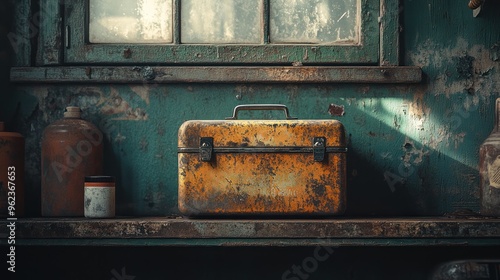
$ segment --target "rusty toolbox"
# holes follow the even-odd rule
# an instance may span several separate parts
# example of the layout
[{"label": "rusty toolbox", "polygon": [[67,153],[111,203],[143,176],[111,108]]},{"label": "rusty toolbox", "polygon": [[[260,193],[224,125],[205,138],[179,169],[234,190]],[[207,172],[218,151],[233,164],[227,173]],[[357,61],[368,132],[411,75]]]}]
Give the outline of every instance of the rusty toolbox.
[{"label": "rusty toolbox", "polygon": [[[239,105],[234,109],[233,116],[224,120],[194,120],[185,122],[179,129],[178,142],[178,168],[179,184],[178,203],[180,212],[190,216],[217,215],[335,215],[342,214],[345,209],[346,179],[346,145],[343,125],[338,120],[300,120],[290,117],[287,107],[280,104],[260,104],[256,105]],[[283,110],[286,120],[237,120],[238,112],[244,110]]]}]

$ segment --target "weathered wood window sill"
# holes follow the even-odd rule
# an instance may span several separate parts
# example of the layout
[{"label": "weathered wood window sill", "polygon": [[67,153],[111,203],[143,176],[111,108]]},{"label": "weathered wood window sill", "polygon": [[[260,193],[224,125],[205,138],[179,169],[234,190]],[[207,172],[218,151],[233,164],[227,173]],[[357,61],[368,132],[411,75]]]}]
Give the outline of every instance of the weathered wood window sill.
[{"label": "weathered wood window sill", "polygon": [[[500,246],[500,219],[466,218],[342,218],[320,219],[279,219],[259,220],[245,219],[241,220],[227,219],[198,219],[155,217],[141,218],[92,219],[78,218],[21,218],[15,222],[16,245],[95,245],[110,246],[115,245],[138,246],[312,246],[320,245],[339,246],[443,246]],[[0,221],[0,245],[6,245],[10,231],[7,226],[11,221]]]},{"label": "weathered wood window sill", "polygon": [[305,66],[291,67],[285,66],[247,67],[237,67],[208,66],[204,67],[180,66],[173,67],[125,66],[73,66],[69,67],[15,67],[11,69],[10,80],[14,83],[419,83],[422,79],[422,72],[419,67],[409,66],[371,67],[363,66],[339,67],[327,66]]}]

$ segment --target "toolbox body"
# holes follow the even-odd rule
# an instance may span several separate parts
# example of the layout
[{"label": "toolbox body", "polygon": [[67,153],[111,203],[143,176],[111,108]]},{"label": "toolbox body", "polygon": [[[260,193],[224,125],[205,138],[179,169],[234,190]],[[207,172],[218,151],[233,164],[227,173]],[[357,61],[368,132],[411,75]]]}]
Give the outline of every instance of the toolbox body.
[{"label": "toolbox body", "polygon": [[[284,105],[241,105],[236,107],[232,120],[196,121],[187,121],[179,128],[178,143],[178,170],[179,182],[178,203],[180,212],[189,216],[218,215],[266,215],[270,216],[293,215],[341,215],[345,209],[346,177],[346,145],[343,125],[338,120],[295,120],[288,116],[288,111]],[[283,109],[288,120],[236,120],[238,110],[255,110],[257,109]]]}]

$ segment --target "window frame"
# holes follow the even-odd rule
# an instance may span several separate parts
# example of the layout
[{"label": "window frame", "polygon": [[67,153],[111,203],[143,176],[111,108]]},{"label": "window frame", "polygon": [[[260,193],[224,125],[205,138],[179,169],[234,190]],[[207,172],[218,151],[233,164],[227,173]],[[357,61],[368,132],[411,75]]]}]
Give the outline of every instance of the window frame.
[{"label": "window frame", "polygon": [[[87,64],[99,65],[104,64],[149,64],[153,63],[159,65],[289,65],[296,63],[307,65],[377,65],[381,62],[380,55],[382,33],[379,24],[382,3],[378,0],[361,0],[361,22],[360,45],[290,44],[266,44],[262,45],[234,44],[179,44],[180,38],[179,23],[180,9],[175,9],[180,4],[180,0],[174,0],[174,40],[174,44],[88,44],[88,33],[86,29],[88,25],[88,0],[66,0],[62,12],[63,19],[64,39],[62,63],[70,65]],[[268,29],[268,19],[264,15],[264,28]],[[265,33],[264,40],[269,42],[269,35]],[[269,0],[264,0],[264,6],[269,5]]]}]

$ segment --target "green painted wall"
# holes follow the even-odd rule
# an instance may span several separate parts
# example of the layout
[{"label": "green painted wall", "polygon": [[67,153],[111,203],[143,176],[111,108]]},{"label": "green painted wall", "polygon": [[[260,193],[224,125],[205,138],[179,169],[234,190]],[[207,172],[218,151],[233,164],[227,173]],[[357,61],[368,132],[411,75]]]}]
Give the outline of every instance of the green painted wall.
[{"label": "green painted wall", "polygon": [[[343,122],[349,137],[348,215],[439,215],[462,209],[479,210],[478,180],[478,149],[493,127],[493,102],[499,94],[500,74],[499,56],[500,32],[499,2],[489,0],[480,18],[473,18],[466,1],[427,1],[405,0],[401,11],[403,64],[423,67],[424,81],[419,85],[276,84],[270,85],[248,84],[78,85],[16,85],[1,95],[0,118],[10,121],[8,126],[26,135],[27,144],[27,190],[30,215],[39,215],[40,195],[40,139],[43,129],[50,123],[62,117],[63,108],[68,105],[79,105],[84,111],[84,117],[98,125],[105,134],[105,169],[108,174],[117,176],[117,209],[119,215],[164,215],[177,214],[177,158],[176,149],[177,129],[183,121],[193,119],[221,119],[230,115],[235,105],[250,103],[282,103],[288,105],[292,114],[302,119],[337,119]],[[330,116],[328,109],[331,103],[345,106],[345,116]],[[248,114],[247,117],[281,118],[280,114]]]}]

